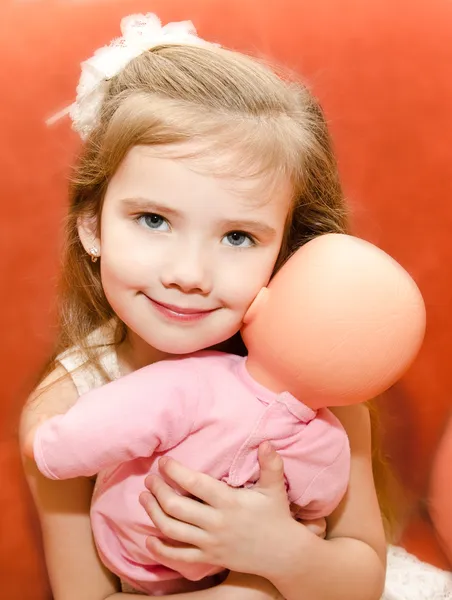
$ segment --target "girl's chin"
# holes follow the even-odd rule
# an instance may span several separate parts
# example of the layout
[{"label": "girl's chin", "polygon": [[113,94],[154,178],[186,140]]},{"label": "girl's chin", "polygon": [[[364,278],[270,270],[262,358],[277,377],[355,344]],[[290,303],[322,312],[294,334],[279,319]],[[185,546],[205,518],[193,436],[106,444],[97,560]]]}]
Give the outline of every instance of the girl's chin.
[{"label": "girl's chin", "polygon": [[179,356],[183,356],[193,354],[205,350],[210,349],[210,347],[202,346],[198,344],[188,345],[190,344],[164,344],[158,347],[158,350],[162,353],[168,355],[169,357],[173,356],[175,357]]},{"label": "girl's chin", "polygon": [[216,339],[211,338],[203,340],[198,337],[197,339],[189,340],[172,340],[168,339],[160,341],[155,340],[153,346],[161,352],[169,355],[178,356],[193,354],[205,350],[221,350],[229,338],[214,338]]}]

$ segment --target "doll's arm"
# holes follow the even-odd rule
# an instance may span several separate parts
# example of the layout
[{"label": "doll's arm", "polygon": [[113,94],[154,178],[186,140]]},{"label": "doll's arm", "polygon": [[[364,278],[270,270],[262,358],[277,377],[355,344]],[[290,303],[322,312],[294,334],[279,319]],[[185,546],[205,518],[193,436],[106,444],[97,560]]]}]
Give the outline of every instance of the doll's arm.
[{"label": "doll's arm", "polygon": [[105,468],[140,457],[151,456],[157,449],[162,451],[175,445],[189,434],[197,406],[198,386],[195,371],[185,367],[185,361],[167,361],[146,367],[118,380],[91,391],[81,397],[67,413],[50,418],[37,428],[33,442],[33,454],[39,470],[47,477],[53,479],[64,479],[95,474]]},{"label": "doll's arm", "polygon": [[330,515],[339,504],[347,489],[350,473],[350,448],[347,435],[340,423],[332,413],[325,409],[320,409],[316,418],[307,425],[300,441],[287,451],[281,452],[285,467],[285,472],[289,486],[288,493],[290,501],[300,507],[297,516],[307,521]]}]

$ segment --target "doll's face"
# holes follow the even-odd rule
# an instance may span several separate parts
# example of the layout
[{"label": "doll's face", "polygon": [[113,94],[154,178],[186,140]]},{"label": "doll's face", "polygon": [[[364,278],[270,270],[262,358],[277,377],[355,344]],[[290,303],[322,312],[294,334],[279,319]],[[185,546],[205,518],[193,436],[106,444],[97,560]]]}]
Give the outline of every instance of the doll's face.
[{"label": "doll's face", "polygon": [[109,184],[106,194],[100,225],[101,275],[105,293],[113,309],[131,332],[153,347],[172,354],[183,354],[210,347],[227,339],[238,331],[246,311],[259,290],[268,283],[279,253],[290,203],[290,185],[281,185],[278,193],[269,197],[263,193],[264,181],[221,178],[190,169],[190,161],[159,155],[155,148],[137,146],[130,151]]}]

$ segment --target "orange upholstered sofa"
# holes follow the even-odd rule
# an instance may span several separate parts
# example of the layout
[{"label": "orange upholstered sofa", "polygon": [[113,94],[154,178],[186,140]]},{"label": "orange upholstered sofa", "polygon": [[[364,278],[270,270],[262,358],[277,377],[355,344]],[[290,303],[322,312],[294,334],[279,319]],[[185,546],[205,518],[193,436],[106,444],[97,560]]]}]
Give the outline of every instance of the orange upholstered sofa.
[{"label": "orange upholstered sofa", "polygon": [[354,214],[355,232],[387,250],[411,272],[424,294],[428,312],[428,328],[424,348],[409,374],[381,400],[387,454],[392,458],[407,503],[401,541],[408,549],[438,566],[449,567],[428,517],[429,473],[451,406],[450,348],[452,336],[452,207],[452,79],[449,72],[452,61],[452,2],[446,0],[243,0],[2,0],[0,7],[0,170],[1,174],[0,269],[0,296],[2,393],[0,427],[0,597],[10,600],[43,600],[51,597],[45,574],[37,524],[22,476],[17,448],[17,420],[24,399],[51,347],[55,280],[59,258],[60,224],[66,208],[66,182],[79,142],[66,119],[49,128],[44,120],[72,101],[79,72],[79,62],[117,34],[120,16],[136,12],[157,12],[164,21],[192,19],[201,34],[224,45],[262,54],[286,64],[308,79],[325,108],[335,142],[343,183]]}]

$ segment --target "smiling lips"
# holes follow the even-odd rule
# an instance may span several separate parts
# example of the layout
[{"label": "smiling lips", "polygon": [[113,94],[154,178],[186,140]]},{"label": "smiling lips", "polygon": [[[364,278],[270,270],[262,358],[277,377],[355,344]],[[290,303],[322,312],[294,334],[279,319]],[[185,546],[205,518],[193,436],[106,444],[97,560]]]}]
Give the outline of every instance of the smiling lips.
[{"label": "smiling lips", "polygon": [[153,306],[164,316],[172,320],[183,322],[190,322],[203,319],[218,309],[211,309],[207,310],[196,308],[186,308],[164,303],[158,302],[147,296]]}]

